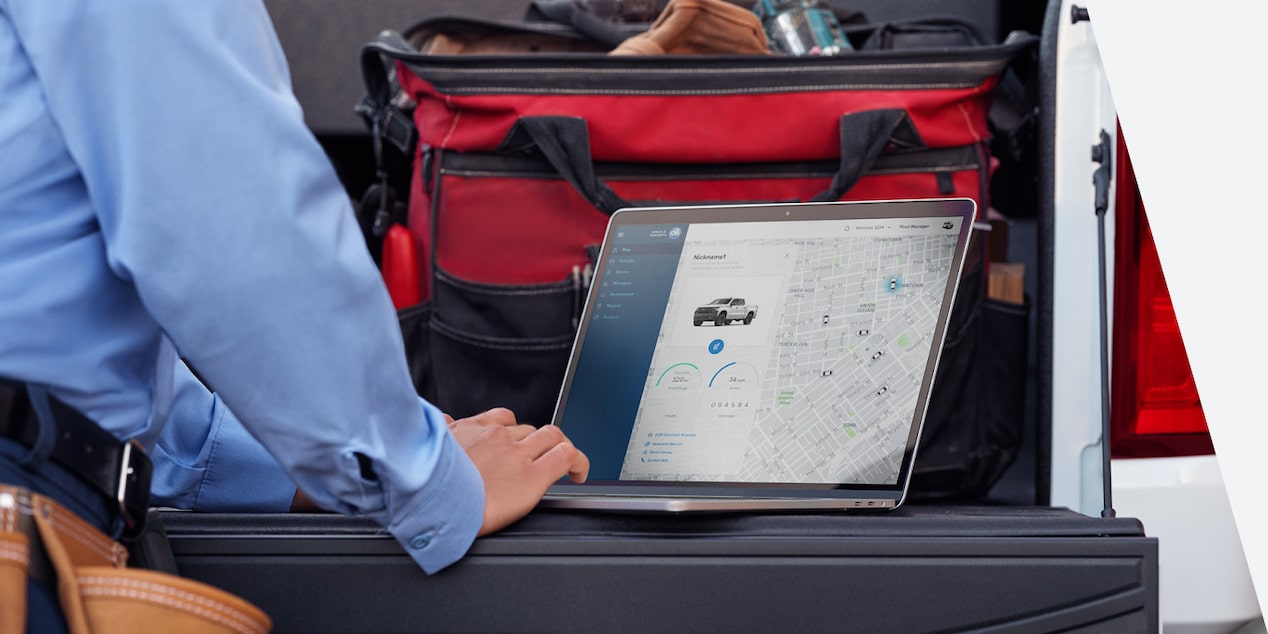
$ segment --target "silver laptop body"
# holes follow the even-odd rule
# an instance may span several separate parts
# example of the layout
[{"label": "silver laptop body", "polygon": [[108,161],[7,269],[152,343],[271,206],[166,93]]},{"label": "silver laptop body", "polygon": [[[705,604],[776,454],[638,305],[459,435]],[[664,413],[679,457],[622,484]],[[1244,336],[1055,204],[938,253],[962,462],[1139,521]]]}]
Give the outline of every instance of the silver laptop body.
[{"label": "silver laptop body", "polygon": [[734,511],[788,509],[891,509],[903,501],[976,210],[971,199],[701,206],[625,209],[611,217],[553,420],[591,460],[590,480],[580,486],[563,480],[550,489],[542,506],[626,511]]}]

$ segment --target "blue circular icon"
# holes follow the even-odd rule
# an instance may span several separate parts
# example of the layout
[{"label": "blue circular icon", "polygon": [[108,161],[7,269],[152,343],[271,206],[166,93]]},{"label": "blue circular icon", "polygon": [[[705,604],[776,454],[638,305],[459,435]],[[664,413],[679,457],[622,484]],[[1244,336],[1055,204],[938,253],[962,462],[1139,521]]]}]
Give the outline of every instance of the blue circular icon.
[{"label": "blue circular icon", "polygon": [[681,227],[673,227],[668,231],[668,236],[672,239],[677,239],[681,236],[682,232]]},{"label": "blue circular icon", "polygon": [[719,354],[723,350],[724,346],[724,342],[720,339],[715,339],[709,344],[708,349],[711,354]]}]

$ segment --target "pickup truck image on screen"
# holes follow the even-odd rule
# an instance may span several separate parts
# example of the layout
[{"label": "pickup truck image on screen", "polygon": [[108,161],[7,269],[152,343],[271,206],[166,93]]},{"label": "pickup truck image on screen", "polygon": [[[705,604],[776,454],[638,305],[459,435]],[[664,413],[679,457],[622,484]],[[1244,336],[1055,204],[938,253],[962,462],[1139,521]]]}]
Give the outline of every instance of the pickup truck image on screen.
[{"label": "pickup truck image on screen", "polygon": [[739,298],[724,297],[713,300],[706,304],[697,307],[693,315],[693,325],[700,326],[706,322],[711,322],[717,326],[724,326],[735,321],[741,321],[746,325],[751,323],[756,316],[758,307],[746,303],[745,299]]}]

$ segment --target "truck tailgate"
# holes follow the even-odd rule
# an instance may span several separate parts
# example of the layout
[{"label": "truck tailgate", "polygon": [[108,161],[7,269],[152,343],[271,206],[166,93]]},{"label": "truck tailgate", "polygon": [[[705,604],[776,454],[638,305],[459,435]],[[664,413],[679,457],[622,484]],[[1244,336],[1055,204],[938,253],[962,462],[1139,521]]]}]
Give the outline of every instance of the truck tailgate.
[{"label": "truck tailgate", "polygon": [[334,515],[232,515],[166,512],[161,515],[180,573],[239,594],[269,612],[278,631],[754,631],[808,631],[925,632],[991,628],[1054,631],[1154,632],[1158,629],[1158,545],[1133,518],[1093,518],[1055,507],[910,506],[886,513],[853,514],[629,515],[539,510],[499,534],[477,540],[466,559],[431,577],[424,574],[393,539],[368,520]]}]

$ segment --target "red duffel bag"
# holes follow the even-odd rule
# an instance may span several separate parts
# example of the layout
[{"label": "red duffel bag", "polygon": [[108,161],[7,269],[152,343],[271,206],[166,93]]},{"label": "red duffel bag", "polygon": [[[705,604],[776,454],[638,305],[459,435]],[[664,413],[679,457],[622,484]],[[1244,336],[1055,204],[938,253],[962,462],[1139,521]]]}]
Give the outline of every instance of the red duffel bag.
[{"label": "red duffel bag", "polygon": [[[362,62],[368,97],[363,109],[379,140],[393,140],[414,153],[406,223],[417,244],[423,305],[405,314],[419,391],[455,416],[469,415],[499,404],[513,408],[522,420],[536,424],[549,422],[608,216],[620,207],[732,201],[755,202],[851,200],[967,196],[986,209],[991,166],[989,113],[995,86],[1011,59],[1036,43],[1033,36],[1011,38],[1006,43],[917,49],[858,51],[842,56],[720,55],[611,56],[559,26],[497,23],[472,19],[441,18],[423,21],[402,33],[386,32],[365,48]],[[524,37],[538,53],[440,54],[454,39],[493,38],[500,32]],[[980,265],[969,283],[981,284]]]}]

